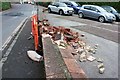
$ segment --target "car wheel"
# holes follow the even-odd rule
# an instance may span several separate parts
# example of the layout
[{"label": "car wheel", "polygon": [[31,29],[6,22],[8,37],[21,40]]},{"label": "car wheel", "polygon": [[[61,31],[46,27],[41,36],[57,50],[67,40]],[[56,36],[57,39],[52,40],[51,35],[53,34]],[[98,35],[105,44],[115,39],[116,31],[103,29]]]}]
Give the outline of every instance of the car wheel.
[{"label": "car wheel", "polygon": [[51,13],[51,9],[49,8],[48,7],[48,12]]},{"label": "car wheel", "polygon": [[120,18],[116,15],[115,14],[116,20],[116,21],[120,22]]},{"label": "car wheel", "polygon": [[59,13],[61,15],[63,15],[64,14],[62,10],[60,10]]},{"label": "car wheel", "polygon": [[105,22],[105,19],[102,15],[100,18],[99,16],[99,20],[98,18],[99,22],[103,22],[101,23]]},{"label": "car wheel", "polygon": [[78,13],[79,18],[83,18],[83,13]]}]

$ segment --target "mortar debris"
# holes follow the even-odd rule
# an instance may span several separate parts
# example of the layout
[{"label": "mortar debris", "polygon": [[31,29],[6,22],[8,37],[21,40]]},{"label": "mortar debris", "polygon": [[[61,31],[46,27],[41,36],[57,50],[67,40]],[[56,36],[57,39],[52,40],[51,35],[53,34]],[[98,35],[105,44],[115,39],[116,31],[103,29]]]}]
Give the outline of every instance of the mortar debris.
[{"label": "mortar debris", "polygon": [[105,69],[104,64],[102,63],[98,65],[99,73],[102,74],[104,73]]},{"label": "mortar debris", "polygon": [[[80,35],[79,37],[79,33],[72,30],[68,28],[66,28],[62,26],[51,26],[47,19],[42,20],[44,21],[40,21],[40,23],[38,25],[40,29],[40,34],[41,34],[43,38],[48,37],[50,37],[54,45],[55,43],[60,49],[64,49],[68,48],[69,45],[72,49],[73,47],[73,51],[69,54],[72,54],[74,56],[78,56],[78,60],[81,62],[85,62],[87,61],[91,62],[96,61],[100,63],[104,63],[102,62],[104,61],[99,58],[100,59],[96,59],[95,55],[97,52],[98,46],[100,45],[96,44],[93,46],[87,45],[87,43],[81,39],[83,38],[81,37],[85,37],[85,34],[80,34]],[[103,68],[99,68],[99,73],[104,73],[105,68],[101,67]]]}]

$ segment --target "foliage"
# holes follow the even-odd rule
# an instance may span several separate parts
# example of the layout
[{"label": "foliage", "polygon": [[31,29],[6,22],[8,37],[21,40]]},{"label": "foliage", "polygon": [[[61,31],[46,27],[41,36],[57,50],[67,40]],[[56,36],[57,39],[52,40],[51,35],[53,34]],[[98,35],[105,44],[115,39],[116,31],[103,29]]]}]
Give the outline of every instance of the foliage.
[{"label": "foliage", "polygon": [[9,2],[0,2],[0,9],[5,10],[9,9],[10,7],[11,9],[11,3]]}]

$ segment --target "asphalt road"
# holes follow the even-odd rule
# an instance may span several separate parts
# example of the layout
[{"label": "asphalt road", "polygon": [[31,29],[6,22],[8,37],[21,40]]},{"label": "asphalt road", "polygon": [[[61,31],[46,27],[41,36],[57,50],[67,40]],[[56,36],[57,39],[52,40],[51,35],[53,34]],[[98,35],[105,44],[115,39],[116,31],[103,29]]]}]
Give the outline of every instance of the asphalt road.
[{"label": "asphalt road", "polygon": [[34,11],[34,6],[29,4],[12,4],[12,8],[8,10],[1,13],[0,14],[3,14],[1,15],[0,16],[1,20],[2,18],[2,22],[0,22],[1,25],[2,23],[1,27],[2,25],[2,47],[8,38],[18,26],[22,21],[23,20],[27,17],[30,17],[32,14],[33,9]]},{"label": "asphalt road", "polygon": [[6,78],[10,78],[19,79],[17,78],[26,79],[24,78],[28,79],[32,78],[32,80],[42,80],[39,78],[45,78],[44,68],[44,64],[43,60],[42,62],[36,62],[32,60],[28,57],[27,52],[29,50],[35,50],[34,47],[34,40],[32,39],[28,40],[28,38],[32,35],[30,34],[31,32],[31,23],[30,18],[27,23],[25,25],[23,29],[19,35],[15,44],[12,48],[12,50],[11,50],[7,60],[6,61],[3,65],[2,70],[2,76],[3,80],[5,79],[6,80]]},{"label": "asphalt road", "polygon": [[70,27],[78,29],[82,31],[84,31],[95,35],[103,38],[109,40],[119,43],[120,43],[119,39],[118,39],[120,36],[120,22],[108,23],[110,22],[101,23],[96,20],[88,18],[78,18],[78,15],[68,16],[64,16],[66,15],[62,16],[58,15],[60,14],[52,13],[50,14],[48,13],[45,14],[49,14],[51,16],[55,16],[53,17],[63,19],[76,22],[80,23],[80,26],[79,24],[77,25],[71,25]]},{"label": "asphalt road", "polygon": [[96,20],[88,18],[81,18],[83,19],[78,18],[78,16],[77,15],[66,17],[68,16],[60,16],[58,15],[54,17],[68,20],[82,23],[85,25],[82,25],[78,26],[80,25],[76,26],[71,26],[71,27],[87,32],[93,34],[97,36],[99,36],[106,39],[119,43],[118,37],[120,37],[120,23],[118,22],[111,23],[105,22],[107,23],[101,23]]}]

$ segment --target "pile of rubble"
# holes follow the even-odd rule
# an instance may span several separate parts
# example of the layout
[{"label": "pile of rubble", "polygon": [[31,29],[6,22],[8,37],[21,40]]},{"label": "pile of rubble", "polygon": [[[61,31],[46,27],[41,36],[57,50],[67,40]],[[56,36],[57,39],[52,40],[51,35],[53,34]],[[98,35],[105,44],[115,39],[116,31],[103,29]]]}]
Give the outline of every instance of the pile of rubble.
[{"label": "pile of rubble", "polygon": [[[73,52],[70,53],[73,55],[78,55],[79,57],[79,61],[82,62],[90,61],[91,62],[95,61],[99,62],[98,69],[99,69],[99,73],[102,73],[100,74],[104,73],[105,69],[104,67],[103,60],[99,58],[100,59],[96,59],[93,55],[96,53],[98,46],[98,44],[97,44],[93,47],[90,46],[86,44],[87,43],[83,41],[83,40],[79,38],[79,33],[77,32],[75,32],[68,28],[65,28],[61,26],[57,27],[49,25],[51,24],[47,21],[49,20],[44,19],[43,21],[40,21],[39,25],[38,25],[40,29],[40,33],[42,37],[49,37],[47,36],[51,37],[52,42],[57,44],[59,48],[65,49],[68,47],[66,46],[71,46],[73,48]],[[86,35],[82,34],[81,37],[83,37]]]}]

